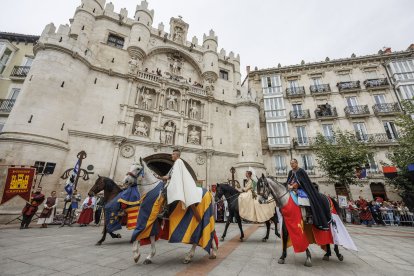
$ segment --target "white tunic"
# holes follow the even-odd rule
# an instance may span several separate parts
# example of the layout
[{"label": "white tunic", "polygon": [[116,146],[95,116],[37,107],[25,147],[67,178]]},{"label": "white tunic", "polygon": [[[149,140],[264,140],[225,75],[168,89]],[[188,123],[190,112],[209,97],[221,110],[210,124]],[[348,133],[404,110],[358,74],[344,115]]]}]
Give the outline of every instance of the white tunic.
[{"label": "white tunic", "polygon": [[171,176],[168,186],[167,191],[168,204],[178,200],[183,203],[183,207],[186,208],[193,204],[201,202],[202,196],[202,189],[196,186],[195,182],[184,163],[181,159],[177,159],[174,164],[172,169]]}]

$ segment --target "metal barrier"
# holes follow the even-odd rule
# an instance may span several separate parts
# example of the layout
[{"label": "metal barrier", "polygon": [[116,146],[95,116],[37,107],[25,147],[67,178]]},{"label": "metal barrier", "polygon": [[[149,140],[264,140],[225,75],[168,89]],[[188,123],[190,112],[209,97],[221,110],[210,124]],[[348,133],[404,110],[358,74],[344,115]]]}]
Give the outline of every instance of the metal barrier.
[{"label": "metal barrier", "polygon": [[[381,207],[378,213],[372,213],[373,219],[372,224],[394,226],[409,226],[414,227],[414,213],[406,210],[399,210]],[[341,208],[341,212],[343,220],[347,223],[357,224],[357,225],[361,224],[359,215],[359,211],[356,209],[351,210],[350,208]]]}]

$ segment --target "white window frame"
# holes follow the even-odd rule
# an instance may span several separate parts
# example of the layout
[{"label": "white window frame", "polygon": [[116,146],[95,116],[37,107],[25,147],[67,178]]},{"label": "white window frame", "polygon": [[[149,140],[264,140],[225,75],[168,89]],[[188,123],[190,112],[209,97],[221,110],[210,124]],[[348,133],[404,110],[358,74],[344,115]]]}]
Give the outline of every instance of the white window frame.
[{"label": "white window frame", "polygon": [[353,124],[354,130],[356,134],[358,140],[363,141],[367,141],[368,139],[368,135],[366,126],[364,122],[354,122]]},{"label": "white window frame", "polygon": [[385,94],[375,94],[377,95],[373,95],[374,100],[376,104],[385,104],[387,102],[385,96]]}]

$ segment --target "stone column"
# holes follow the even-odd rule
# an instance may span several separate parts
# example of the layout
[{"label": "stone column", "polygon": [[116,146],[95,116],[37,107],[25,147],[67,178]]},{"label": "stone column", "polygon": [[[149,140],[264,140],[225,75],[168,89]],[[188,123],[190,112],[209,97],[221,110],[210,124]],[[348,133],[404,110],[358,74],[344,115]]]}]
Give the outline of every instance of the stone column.
[{"label": "stone column", "polygon": [[209,152],[206,153],[206,158],[207,156],[206,163],[206,188],[210,183],[210,175],[211,163],[211,159],[213,154],[214,153],[209,151]]},{"label": "stone column", "polygon": [[120,120],[118,123],[118,130],[117,134],[120,136],[122,136],[126,135],[125,131],[126,127],[126,119],[129,101],[132,89],[133,79],[129,79],[128,87],[125,96],[122,107],[122,112]]},{"label": "stone column", "polygon": [[139,106],[140,104],[141,92],[143,91],[141,91],[143,87],[141,86],[137,86],[137,97],[135,103],[135,104]]},{"label": "stone column", "polygon": [[110,172],[109,178],[113,179],[114,177],[115,172],[117,164],[120,148],[121,143],[123,142],[123,139],[116,139],[114,142],[115,147],[114,150],[112,159],[111,163]]}]

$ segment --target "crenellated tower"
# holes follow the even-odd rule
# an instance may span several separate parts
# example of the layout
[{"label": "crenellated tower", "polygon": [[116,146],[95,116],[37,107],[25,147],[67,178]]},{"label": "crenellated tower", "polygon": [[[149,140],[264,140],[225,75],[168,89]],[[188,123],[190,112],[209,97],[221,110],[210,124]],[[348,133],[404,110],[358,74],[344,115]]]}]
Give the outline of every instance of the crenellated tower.
[{"label": "crenellated tower", "polygon": [[148,52],[148,44],[150,39],[151,31],[151,27],[153,23],[154,10],[148,10],[148,2],[145,0],[139,5],[137,5],[136,11],[134,17],[135,21],[132,26],[127,50],[131,57],[136,58],[141,61],[145,58]]},{"label": "crenellated tower", "polygon": [[106,0],[82,0],[81,4],[76,10],[73,19],[70,20],[71,25],[70,32],[70,36],[73,38],[77,38],[81,33],[85,33],[87,38],[92,32],[94,28],[95,22],[95,16],[100,15],[103,13],[104,8]]},{"label": "crenellated tower", "polygon": [[204,51],[203,58],[204,62],[202,70],[202,76],[204,80],[211,84],[217,80],[218,76],[219,69],[217,48],[218,46],[218,38],[213,30],[210,30],[209,35],[204,34],[203,39],[203,47]]}]

